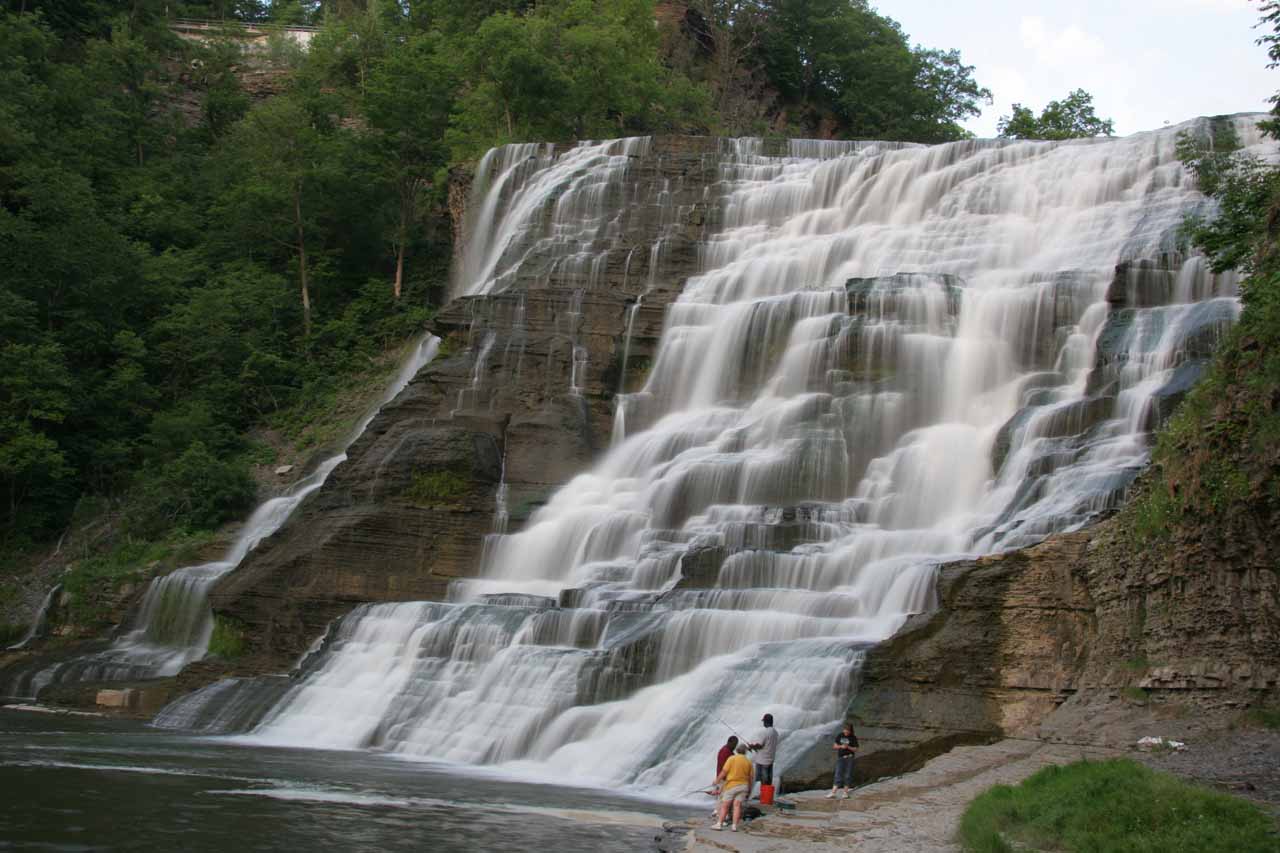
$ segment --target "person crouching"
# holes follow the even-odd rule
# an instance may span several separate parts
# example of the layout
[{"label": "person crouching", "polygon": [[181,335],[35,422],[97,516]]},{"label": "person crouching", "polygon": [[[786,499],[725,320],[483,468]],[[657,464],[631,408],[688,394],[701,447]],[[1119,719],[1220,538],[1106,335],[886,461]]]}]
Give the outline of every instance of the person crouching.
[{"label": "person crouching", "polygon": [[715,780],[714,785],[722,785],[717,816],[712,828],[718,830],[724,828],[730,804],[733,808],[733,816],[732,831],[737,831],[741,820],[743,804],[750,790],[752,775],[752,762],[746,757],[747,745],[739,743],[735,749],[735,754],[728,758]]}]

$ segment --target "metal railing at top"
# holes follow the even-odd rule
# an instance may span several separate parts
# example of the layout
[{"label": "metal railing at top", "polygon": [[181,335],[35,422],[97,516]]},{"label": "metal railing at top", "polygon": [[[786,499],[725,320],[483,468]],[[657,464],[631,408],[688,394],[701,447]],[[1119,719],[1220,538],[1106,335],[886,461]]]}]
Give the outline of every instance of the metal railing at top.
[{"label": "metal railing at top", "polygon": [[286,31],[319,32],[322,28],[314,26],[295,24],[286,24],[274,22],[249,22],[230,19],[173,18],[169,20],[169,26],[183,28],[217,29],[227,27],[246,30],[268,32],[275,30]]}]

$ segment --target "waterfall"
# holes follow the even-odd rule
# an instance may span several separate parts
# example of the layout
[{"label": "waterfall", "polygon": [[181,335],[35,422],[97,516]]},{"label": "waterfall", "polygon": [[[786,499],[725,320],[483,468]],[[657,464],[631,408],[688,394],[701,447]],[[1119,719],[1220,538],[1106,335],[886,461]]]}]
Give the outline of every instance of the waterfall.
[{"label": "waterfall", "polygon": [[[448,601],[362,605],[339,622],[311,667],[252,732],[258,742],[393,752],[510,769],[566,782],[680,791],[703,785],[727,724],[749,735],[762,712],[771,711],[784,734],[778,760],[782,772],[844,713],[866,648],[891,636],[909,615],[934,608],[933,580],[939,563],[1031,544],[1054,532],[1079,529],[1115,506],[1147,457],[1151,429],[1189,384],[1238,310],[1234,275],[1210,275],[1201,258],[1184,256],[1177,235],[1186,214],[1211,211],[1174,156],[1178,131],[1205,132],[1204,120],[1120,139],[1037,142],[973,140],[932,147],[877,143],[724,141],[711,161],[715,211],[698,240],[698,270],[671,305],[645,386],[618,399],[615,442],[595,465],[558,490],[518,531],[490,537],[477,578],[454,582]],[[507,146],[487,154],[473,188],[474,223],[459,282],[476,298],[532,282],[576,291],[604,251],[620,249],[631,212],[626,178],[653,147],[647,140],[575,146]],[[1235,119],[1242,140],[1260,147],[1256,116]]]},{"label": "waterfall", "polygon": [[60,583],[51,587],[39,606],[30,626],[20,641],[7,647],[8,650],[20,650],[24,648],[39,635],[46,625],[49,611],[57,595],[63,589]]},{"label": "waterfall", "polygon": [[431,334],[418,339],[380,399],[345,439],[342,451],[320,463],[311,474],[291,486],[283,496],[272,498],[255,509],[228,550],[219,560],[181,568],[152,581],[126,629],[102,652],[66,661],[27,676],[16,687],[25,695],[35,696],[48,684],[83,681],[118,681],[176,675],[189,663],[205,657],[214,626],[207,595],[216,582],[235,567],[263,540],[275,533],[307,496],[322,486],[329,474],[346,459],[346,450],[363,432],[380,408],[401,392],[417,372],[437,355],[440,340]]}]

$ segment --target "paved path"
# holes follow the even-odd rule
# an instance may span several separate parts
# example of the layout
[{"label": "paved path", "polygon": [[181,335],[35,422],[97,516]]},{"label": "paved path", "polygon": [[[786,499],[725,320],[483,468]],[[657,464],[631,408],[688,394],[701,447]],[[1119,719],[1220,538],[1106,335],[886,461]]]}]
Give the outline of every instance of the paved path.
[{"label": "paved path", "polygon": [[687,849],[690,853],[712,853],[720,850],[747,853],[823,853],[852,850],[868,853],[953,853],[961,850],[955,840],[961,814],[970,800],[994,784],[1015,784],[1046,765],[1121,755],[1121,751],[1007,740],[989,745],[957,748],[931,761],[918,771],[858,788],[848,800],[826,800],[823,792],[804,792],[784,798],[797,803],[794,812],[769,808],[767,817],[753,822],[737,833],[709,829],[709,821],[701,823],[690,833]]}]

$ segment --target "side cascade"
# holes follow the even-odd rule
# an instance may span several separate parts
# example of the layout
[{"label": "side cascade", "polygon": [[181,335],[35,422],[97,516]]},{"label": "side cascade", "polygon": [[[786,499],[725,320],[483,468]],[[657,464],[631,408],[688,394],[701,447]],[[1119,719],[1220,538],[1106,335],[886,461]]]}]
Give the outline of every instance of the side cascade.
[{"label": "side cascade", "polygon": [[[783,729],[780,772],[829,731],[850,700],[865,648],[892,635],[909,615],[934,607],[933,582],[939,562],[1026,546],[1053,532],[1079,529],[1115,506],[1148,456],[1151,432],[1189,388],[1239,309],[1234,274],[1210,275],[1202,258],[1185,255],[1176,237],[1186,214],[1213,214],[1174,155],[1177,132],[1209,133],[1204,119],[1120,139],[1032,142],[973,140],[932,147],[860,142],[722,140],[695,274],[667,310],[662,337],[642,388],[617,395],[614,442],[595,466],[566,484],[519,529],[490,537],[477,578],[454,582],[447,601],[363,605],[339,621],[249,736],[257,742],[392,752],[506,769],[566,782],[678,792],[706,783],[710,757],[732,726],[744,732],[767,710]],[[471,239],[457,281],[474,299],[546,280],[545,263],[582,268],[560,286],[571,290],[625,231],[630,216],[626,175],[649,155],[650,140],[626,140],[573,147],[509,146],[488,153],[473,186]],[[1244,144],[1262,151],[1256,115],[1231,118]],[[187,709],[206,729],[217,715]],[[214,686],[224,702],[241,684]]]},{"label": "side cascade", "polygon": [[20,650],[26,648],[30,642],[42,635],[48,624],[48,615],[53,606],[57,596],[63,586],[59,583],[52,586],[43,599],[28,629],[19,642],[8,646],[7,650]]},{"label": "side cascade", "polygon": [[21,674],[6,685],[11,696],[34,697],[49,684],[94,681],[122,681],[177,675],[188,663],[204,658],[215,626],[207,595],[218,579],[236,567],[260,542],[275,533],[307,496],[321,487],[331,471],[346,459],[346,449],[360,436],[381,407],[395,397],[438,352],[440,341],[434,335],[425,335],[415,345],[375,407],[362,420],[343,443],[343,451],[323,461],[310,475],[291,486],[285,495],[265,501],[249,516],[237,538],[220,560],[177,569],[152,581],[126,628],[106,650]]}]

